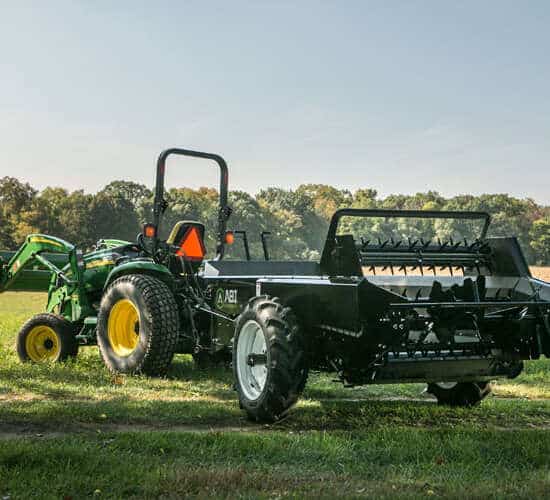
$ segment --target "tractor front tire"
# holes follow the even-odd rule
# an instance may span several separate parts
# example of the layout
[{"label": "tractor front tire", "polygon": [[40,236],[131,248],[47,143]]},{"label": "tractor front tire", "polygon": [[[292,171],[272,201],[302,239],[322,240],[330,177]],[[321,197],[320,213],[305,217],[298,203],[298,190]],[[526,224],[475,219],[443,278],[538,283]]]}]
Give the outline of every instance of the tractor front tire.
[{"label": "tractor front tire", "polygon": [[62,362],[71,357],[76,357],[78,352],[78,342],[75,336],[75,329],[73,324],[64,318],[50,313],[43,313],[34,316],[25,323],[19,332],[17,337],[16,346],[18,357],[23,362],[43,363],[52,362]]},{"label": "tractor front tire", "polygon": [[491,393],[491,386],[489,382],[458,382],[454,385],[441,383],[432,383],[428,384],[427,392],[436,397],[438,404],[456,407],[472,407],[478,404]]},{"label": "tractor front tire", "polygon": [[297,319],[291,308],[283,306],[278,299],[267,296],[259,296],[251,299],[237,321],[233,346],[233,365],[235,385],[241,407],[246,413],[249,419],[260,422],[274,422],[284,417],[290,408],[297,400],[304,388],[307,380],[308,371],[305,361],[303,339]]},{"label": "tractor front tire", "polygon": [[100,353],[107,368],[113,373],[141,373],[152,376],[164,375],[170,365],[177,347],[179,324],[178,306],[171,290],[164,282],[152,276],[135,274],[120,277],[109,286],[102,298],[98,317],[97,338]]}]

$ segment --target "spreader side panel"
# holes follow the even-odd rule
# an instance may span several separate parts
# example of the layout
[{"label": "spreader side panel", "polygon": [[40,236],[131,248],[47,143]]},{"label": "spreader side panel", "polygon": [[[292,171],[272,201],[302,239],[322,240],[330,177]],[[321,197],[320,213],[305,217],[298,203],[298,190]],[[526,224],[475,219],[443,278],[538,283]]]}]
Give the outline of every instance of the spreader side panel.
[{"label": "spreader side panel", "polygon": [[290,278],[277,279],[273,278],[266,278],[257,281],[257,295],[267,294],[271,296],[279,297],[283,303],[292,307],[300,317],[304,327],[308,330],[327,327],[342,330],[343,334],[358,335],[361,329],[358,299],[358,286],[359,280],[347,279],[301,278],[294,279]]}]

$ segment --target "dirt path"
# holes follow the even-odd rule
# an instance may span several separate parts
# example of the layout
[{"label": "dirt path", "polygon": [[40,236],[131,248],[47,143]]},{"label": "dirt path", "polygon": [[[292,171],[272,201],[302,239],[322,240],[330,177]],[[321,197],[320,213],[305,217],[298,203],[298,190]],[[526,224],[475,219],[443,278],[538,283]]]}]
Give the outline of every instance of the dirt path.
[{"label": "dirt path", "polygon": [[[145,433],[158,432],[203,433],[233,432],[255,433],[269,431],[283,431],[293,432],[322,430],[306,425],[304,429],[297,429],[292,426],[285,425],[285,419],[273,425],[254,424],[247,421],[243,418],[235,418],[233,424],[223,423],[202,424],[198,423],[180,424],[173,425],[166,423],[155,422],[148,424],[139,423],[79,422],[72,422],[65,425],[46,423],[14,422],[0,421],[0,441],[25,438],[30,439],[51,439],[72,436],[97,436],[133,432]],[[437,405],[436,401],[429,397],[383,396],[372,398],[314,398],[310,401],[333,404],[338,403],[367,403],[375,401],[382,401],[414,402],[432,405]],[[550,422],[545,421],[534,423],[529,422],[524,426],[513,426],[491,425],[491,429],[502,431],[537,429],[550,430]],[[498,400],[517,401],[519,398],[497,397]],[[74,399],[69,401],[78,402],[83,400]]]},{"label": "dirt path", "polygon": [[[256,433],[282,431],[282,432],[297,433],[322,430],[323,429],[306,426],[302,429],[297,429],[291,426],[287,427],[284,419],[278,423],[270,425],[249,423],[244,421],[237,425],[217,424],[206,425],[194,424],[173,425],[167,424],[129,424],[107,423],[93,423],[77,422],[63,428],[46,424],[26,423],[12,423],[0,422],[0,442],[15,439],[52,439],[72,436],[95,437],[99,439],[115,434],[136,432],[141,433],[160,433],[164,432],[187,433]],[[504,432],[532,430],[550,430],[550,422],[544,421],[535,423],[529,422],[522,426],[515,425],[509,426],[494,424],[487,427],[492,430]],[[448,431],[453,432],[452,426]],[[376,432],[375,427],[371,431]],[[427,426],[427,430],[432,426]]]},{"label": "dirt path", "polygon": [[72,435],[89,435],[113,434],[132,432],[181,432],[196,433],[239,432],[257,432],[265,429],[269,426],[251,424],[242,426],[206,425],[156,425],[134,424],[94,424],[84,423],[74,424],[62,429],[35,424],[0,423],[0,441],[5,440],[24,438],[35,439],[47,439],[65,437]]},{"label": "dirt path", "polygon": [[[134,432],[147,433],[173,432],[178,433],[258,433],[270,431],[287,431],[291,433],[295,431],[275,426],[250,425],[238,426],[220,426],[188,425],[162,426],[135,424],[104,424],[100,425],[83,423],[62,430],[49,428],[37,425],[21,424],[1,424],[0,433],[0,442],[18,439],[38,440],[80,436],[87,437],[96,436],[99,440],[101,435],[110,436],[114,434]],[[537,425],[531,424],[525,427],[513,427],[491,426],[492,430],[504,432],[532,430],[550,430],[550,425]]]}]

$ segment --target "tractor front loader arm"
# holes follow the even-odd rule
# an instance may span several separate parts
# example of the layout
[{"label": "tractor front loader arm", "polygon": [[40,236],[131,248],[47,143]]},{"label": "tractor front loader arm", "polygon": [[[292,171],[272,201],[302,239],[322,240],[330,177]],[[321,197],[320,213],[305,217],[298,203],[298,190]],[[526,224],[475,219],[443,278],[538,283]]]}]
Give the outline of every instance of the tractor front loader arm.
[{"label": "tractor front loader arm", "polygon": [[[31,234],[26,238],[24,243],[11,257],[6,264],[2,263],[0,275],[0,293],[10,289],[27,290],[48,289],[42,285],[46,282],[40,278],[45,272],[49,274],[53,273],[67,284],[78,284],[80,277],[77,252],[75,246],[61,239],[52,236],[41,234]],[[25,271],[28,276],[23,286],[17,285]],[[55,255],[56,259],[48,259],[49,255]],[[69,264],[68,268],[62,265],[58,267],[62,263]],[[34,265],[37,269],[29,270]],[[35,283],[32,282],[35,277]]]}]

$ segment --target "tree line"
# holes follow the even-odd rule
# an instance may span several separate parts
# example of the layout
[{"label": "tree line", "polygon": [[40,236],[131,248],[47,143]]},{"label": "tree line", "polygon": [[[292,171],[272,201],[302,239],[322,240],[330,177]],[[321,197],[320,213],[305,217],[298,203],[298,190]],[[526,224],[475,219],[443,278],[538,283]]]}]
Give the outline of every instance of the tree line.
[{"label": "tree line", "polygon": [[[336,209],[343,207],[396,209],[488,211],[492,217],[491,236],[517,236],[530,264],[550,265],[550,207],[541,205],[530,199],[520,199],[504,194],[462,195],[446,198],[434,191],[409,195],[396,194],[382,197],[373,189],[344,190],[322,184],[304,184],[293,190],[272,187],[261,190],[254,196],[244,191],[231,191],[229,198],[232,211],[229,228],[247,231],[252,258],[262,258],[260,232],[270,231],[269,246],[272,259],[317,259],[324,242],[330,218]],[[14,177],[5,177],[0,180],[0,249],[16,249],[28,234],[37,232],[58,236],[89,251],[100,238],[114,238],[134,241],[142,223],[151,220],[153,193],[147,186],[129,181],[113,181],[93,195],[80,190],[71,192],[61,187],[48,187],[40,191]],[[165,235],[178,220],[198,220],[206,225],[207,248],[213,249],[217,215],[218,192],[210,188],[192,189],[184,187],[168,189],[166,196],[169,206],[162,221]],[[458,238],[465,225],[457,222],[428,228],[425,221],[391,221],[380,219],[343,221],[343,227],[366,240],[383,242],[390,238]],[[229,257],[243,258],[243,245],[236,241],[229,251]]]}]

